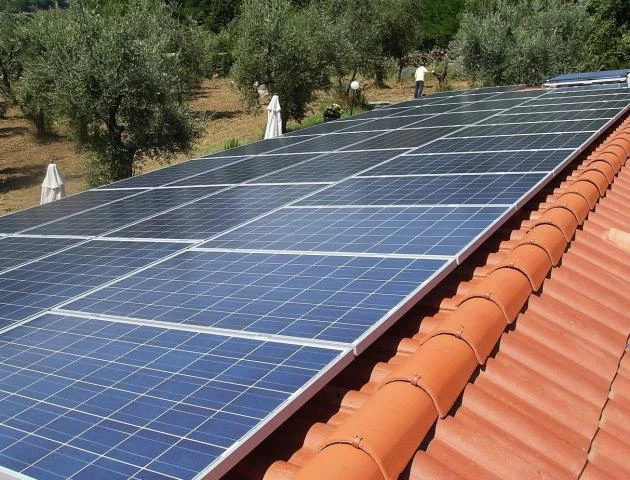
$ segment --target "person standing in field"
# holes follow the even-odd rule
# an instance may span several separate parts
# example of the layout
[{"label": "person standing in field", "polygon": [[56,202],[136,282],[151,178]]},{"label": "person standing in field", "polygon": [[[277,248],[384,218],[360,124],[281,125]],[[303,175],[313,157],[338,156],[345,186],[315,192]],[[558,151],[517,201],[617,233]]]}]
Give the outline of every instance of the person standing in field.
[{"label": "person standing in field", "polygon": [[414,98],[419,98],[422,96],[422,92],[424,87],[424,81],[425,75],[428,71],[424,65],[420,65],[415,72],[415,81],[416,79],[415,87]]}]

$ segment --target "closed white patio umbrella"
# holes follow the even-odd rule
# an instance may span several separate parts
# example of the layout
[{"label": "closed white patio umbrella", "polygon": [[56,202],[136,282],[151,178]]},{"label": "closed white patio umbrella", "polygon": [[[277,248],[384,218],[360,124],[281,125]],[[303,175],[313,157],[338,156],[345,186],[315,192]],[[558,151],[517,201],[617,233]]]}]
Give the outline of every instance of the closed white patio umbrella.
[{"label": "closed white patio umbrella", "polygon": [[50,163],[48,166],[45,178],[42,184],[42,188],[40,204],[45,204],[64,197],[65,195],[65,189],[64,180],[55,163]]},{"label": "closed white patio umbrella", "polygon": [[273,95],[273,96],[267,108],[268,112],[268,117],[264,139],[274,138],[282,135],[282,130],[281,109],[278,95]]}]

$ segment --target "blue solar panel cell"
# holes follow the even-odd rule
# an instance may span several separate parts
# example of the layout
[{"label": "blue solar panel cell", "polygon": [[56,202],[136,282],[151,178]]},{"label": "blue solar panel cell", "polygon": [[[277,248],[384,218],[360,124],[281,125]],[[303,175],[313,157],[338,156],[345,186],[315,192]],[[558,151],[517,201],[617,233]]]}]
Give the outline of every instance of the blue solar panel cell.
[{"label": "blue solar panel cell", "polygon": [[135,223],[144,219],[211,194],[221,189],[221,187],[209,187],[205,188],[192,188],[188,189],[174,188],[155,189],[137,194],[127,198],[122,201],[116,202],[45,225],[28,231],[29,234],[58,235],[75,235],[92,236],[101,235],[113,230]]},{"label": "blue solar panel cell", "polygon": [[340,133],[316,137],[305,140],[301,143],[280,149],[277,153],[283,153],[324,152],[331,152],[375,136],[373,132],[353,132],[355,133],[339,134]]},{"label": "blue solar panel cell", "polygon": [[20,236],[18,237],[12,237],[0,238],[0,272],[9,268],[15,267],[19,265],[56,252],[76,244],[82,240],[67,238],[54,238],[26,237]]},{"label": "blue solar panel cell", "polygon": [[614,109],[604,108],[606,109],[582,110],[578,110],[566,112],[532,113],[522,114],[524,113],[514,114],[498,114],[490,118],[480,121],[479,124],[501,124],[505,123],[525,125],[531,123],[558,121],[556,122],[593,119],[611,119],[619,113],[619,109]]},{"label": "blue solar panel cell", "polygon": [[544,97],[531,101],[529,105],[514,107],[508,111],[511,113],[523,113],[521,114],[532,113],[563,112],[576,110],[589,109],[598,109],[605,108],[622,109],[628,105],[628,100],[621,100],[606,102],[597,102],[592,104],[576,103],[570,103],[569,99],[565,103],[558,105],[548,104],[544,101]]},{"label": "blue solar panel cell", "polygon": [[79,194],[68,197],[43,205],[0,217],[0,233],[15,233],[66,217],[83,211],[103,205],[109,202],[116,201],[138,192],[122,191],[111,191],[91,190]]},{"label": "blue solar panel cell", "polygon": [[243,185],[226,190],[117,231],[109,235],[114,237],[135,238],[201,239],[205,239],[217,233],[221,232],[299,198],[321,188],[321,185]]},{"label": "blue solar panel cell", "polygon": [[442,114],[428,118],[423,118],[409,128],[445,126],[464,126],[481,121],[482,120],[495,114],[497,112],[491,111],[477,111],[473,112],[451,112]]},{"label": "blue solar panel cell", "polygon": [[345,353],[337,350],[285,344],[53,315],[47,315],[3,334],[0,341],[0,464],[17,472],[37,478],[144,478],[193,478],[217,461],[234,443],[242,441],[322,372],[326,370]]},{"label": "blue solar panel cell", "polygon": [[475,125],[459,130],[456,135],[460,137],[487,136],[514,135],[523,134],[567,132],[572,132],[587,131],[594,132],[606,125],[607,119],[594,119],[592,120],[581,120],[571,121],[524,123],[493,125]]},{"label": "blue solar panel cell", "polygon": [[252,157],[244,161],[237,164],[202,174],[174,183],[173,186],[187,186],[204,185],[227,184],[236,184],[247,181],[299,163],[314,157],[317,154],[295,154],[291,155],[269,155]]},{"label": "blue solar panel cell", "polygon": [[507,211],[505,207],[412,207],[378,208],[372,207],[326,208],[285,208],[223,235],[202,245],[208,248],[287,250],[301,251],[417,255],[457,255],[490,225]]},{"label": "blue solar panel cell", "polygon": [[191,160],[174,165],[141,175],[136,176],[129,178],[110,184],[105,185],[99,188],[129,188],[156,187],[166,185],[193,175],[203,173],[229,165],[241,161],[247,157],[207,157]]},{"label": "blue solar panel cell", "polygon": [[361,176],[395,175],[433,175],[463,173],[475,173],[524,172],[551,172],[570,156],[571,152],[564,150],[540,150],[534,151],[458,153],[428,154],[417,155],[411,154],[402,155],[368,171],[364,172]]},{"label": "blue solar panel cell", "polygon": [[594,135],[591,131],[584,133],[566,133],[532,134],[492,137],[494,136],[461,138],[455,137],[444,138],[414,150],[414,153],[441,153],[495,151],[516,151],[525,150],[558,149],[562,148],[574,150],[578,148]]},{"label": "blue solar panel cell", "polygon": [[441,137],[456,130],[456,127],[436,127],[434,128],[422,128],[403,130],[396,130],[388,132],[378,136],[373,136],[373,134],[367,139],[354,145],[343,148],[342,151],[350,151],[380,149],[406,149],[418,147]]},{"label": "blue solar panel cell", "polygon": [[352,152],[335,152],[322,155],[309,161],[260,178],[258,182],[271,183],[291,182],[297,179],[303,182],[332,182],[340,180],[401,154],[400,150],[374,150],[376,151]]},{"label": "blue solar panel cell", "polygon": [[362,124],[369,119],[362,119],[357,116],[346,120],[346,119],[327,122],[305,128],[303,128],[290,132],[284,134],[284,136],[294,137],[295,136],[307,136],[318,135],[342,131],[356,125]]},{"label": "blue solar panel cell", "polygon": [[284,254],[188,251],[69,304],[66,308],[78,311],[224,329],[348,343],[353,343],[381,321],[404,299],[437,272],[446,267],[447,261],[420,259]]},{"label": "blue solar panel cell", "polygon": [[98,241],[94,240],[71,248],[7,272],[0,274],[0,329],[76,296],[147,265],[184,247],[185,245],[161,242]]},{"label": "blue solar panel cell", "polygon": [[468,175],[405,177],[365,177],[349,179],[295,203],[302,206],[351,205],[380,206],[393,205],[397,206],[410,205],[463,205],[468,204],[499,205],[512,205],[543,179],[547,174],[535,174]]},{"label": "blue solar panel cell", "polygon": [[343,131],[353,132],[364,131],[374,131],[389,130],[408,127],[419,126],[423,125],[415,125],[419,122],[422,122],[422,119],[416,116],[413,117],[409,116],[402,116],[400,117],[380,118],[361,123],[351,127]]},{"label": "blue solar panel cell", "polygon": [[[225,156],[244,156],[274,153],[277,153],[275,151],[288,146],[301,143],[305,141],[306,137],[290,136],[282,136],[280,137],[272,138],[233,148],[224,151],[220,153]],[[297,153],[301,152],[298,148]]]}]

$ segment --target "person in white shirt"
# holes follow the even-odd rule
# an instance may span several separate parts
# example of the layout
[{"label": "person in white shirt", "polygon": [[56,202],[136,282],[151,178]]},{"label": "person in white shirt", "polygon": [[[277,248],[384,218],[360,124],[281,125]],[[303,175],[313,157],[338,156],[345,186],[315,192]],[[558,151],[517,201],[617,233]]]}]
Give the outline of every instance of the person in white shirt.
[{"label": "person in white shirt", "polygon": [[414,98],[421,98],[424,85],[424,79],[425,75],[428,71],[424,65],[420,65],[415,72],[415,81],[416,79],[415,87]]}]

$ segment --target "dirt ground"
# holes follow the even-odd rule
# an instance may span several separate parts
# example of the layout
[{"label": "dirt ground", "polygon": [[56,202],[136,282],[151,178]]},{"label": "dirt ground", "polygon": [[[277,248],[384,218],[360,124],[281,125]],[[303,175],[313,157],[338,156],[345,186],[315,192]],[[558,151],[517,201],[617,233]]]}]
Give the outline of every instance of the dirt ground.
[{"label": "dirt ground", "polygon": [[[45,174],[47,164],[51,161],[56,162],[66,181],[66,195],[75,194],[87,188],[83,154],[76,151],[64,132],[63,126],[55,126],[56,135],[44,140],[37,139],[32,125],[17,108],[10,108],[4,118],[0,118],[0,215],[39,204],[41,183]],[[252,113],[248,112],[229,79],[205,80],[189,103],[195,111],[205,112],[209,119],[206,131],[190,154],[180,155],[173,163],[224,149],[225,140],[236,139],[242,144],[262,139],[267,118],[263,111]],[[413,81],[404,81],[399,84],[394,82],[383,90],[368,84],[365,95],[368,101],[400,102],[413,97]],[[140,173],[145,173],[164,165],[155,162],[142,166]],[[434,84],[428,80],[425,94],[434,93]],[[326,104],[323,94],[317,103]],[[456,84],[459,89],[466,86]]]}]

